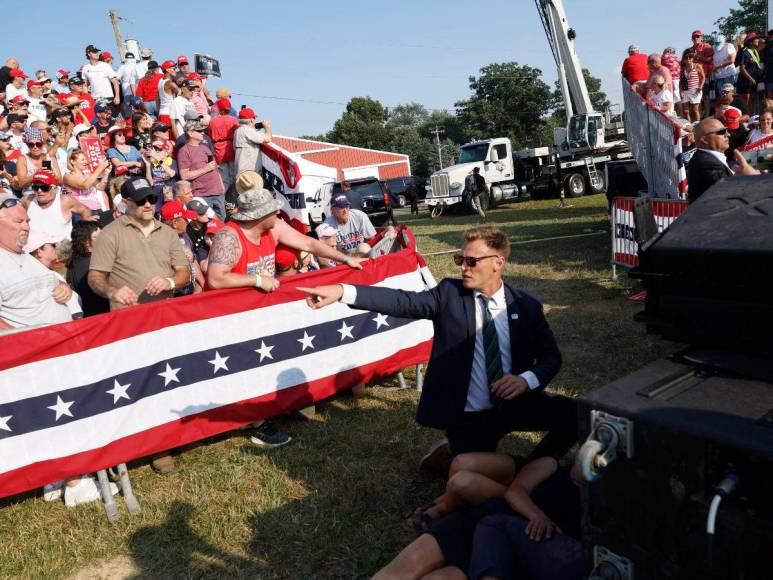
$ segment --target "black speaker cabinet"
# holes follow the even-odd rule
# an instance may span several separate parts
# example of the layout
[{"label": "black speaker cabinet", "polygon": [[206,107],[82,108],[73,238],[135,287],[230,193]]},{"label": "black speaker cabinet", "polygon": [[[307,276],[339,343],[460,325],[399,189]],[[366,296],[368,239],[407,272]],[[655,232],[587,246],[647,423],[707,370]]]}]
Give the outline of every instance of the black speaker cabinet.
[{"label": "black speaker cabinet", "polygon": [[[691,363],[688,356],[658,360],[583,397],[580,401],[580,442],[593,432],[596,438],[610,424],[619,436],[616,456],[597,472],[598,480],[583,487],[583,538],[587,559],[617,559],[617,572],[598,577],[660,580],[697,579],[707,580],[758,579],[773,578],[773,385],[770,381],[747,378],[706,365]],[[707,534],[707,522],[715,488],[729,476],[738,480],[737,488],[719,503],[713,539]]]},{"label": "black speaker cabinet", "polygon": [[640,266],[630,274],[645,281],[647,292],[645,316],[649,331],[662,334],[667,339],[685,343],[740,351],[773,354],[773,175],[734,177],[717,183],[688,208],[686,212],[640,253]]}]

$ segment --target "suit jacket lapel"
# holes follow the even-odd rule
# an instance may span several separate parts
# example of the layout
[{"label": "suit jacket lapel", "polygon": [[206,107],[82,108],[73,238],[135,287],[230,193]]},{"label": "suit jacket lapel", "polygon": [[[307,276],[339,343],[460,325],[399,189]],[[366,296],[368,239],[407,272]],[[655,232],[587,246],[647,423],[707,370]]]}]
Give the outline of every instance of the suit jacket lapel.
[{"label": "suit jacket lapel", "polygon": [[464,289],[463,302],[467,323],[468,337],[473,337],[474,340],[476,328],[475,312],[474,295],[472,291]]},{"label": "suit jacket lapel", "polygon": [[505,284],[505,295],[506,299],[511,352],[513,361],[515,361],[516,346],[520,337],[520,322],[519,302],[516,293],[509,285]]}]

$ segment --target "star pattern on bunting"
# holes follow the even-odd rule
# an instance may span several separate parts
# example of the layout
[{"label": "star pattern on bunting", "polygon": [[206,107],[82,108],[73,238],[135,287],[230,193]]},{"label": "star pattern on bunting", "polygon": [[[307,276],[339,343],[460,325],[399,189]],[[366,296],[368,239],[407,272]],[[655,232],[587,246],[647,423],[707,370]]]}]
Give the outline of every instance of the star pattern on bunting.
[{"label": "star pattern on bunting", "polygon": [[46,408],[53,410],[56,414],[55,421],[58,421],[61,417],[65,415],[71,417],[73,417],[70,407],[73,405],[74,401],[66,402],[62,400],[61,396],[57,395],[57,401],[55,405],[49,406]]},{"label": "star pattern on bunting", "polygon": [[260,363],[266,358],[273,359],[273,355],[271,353],[274,347],[273,345],[266,345],[264,341],[262,340],[259,348],[254,351],[260,354]]},{"label": "star pattern on bunting", "polygon": [[170,363],[166,363],[166,371],[157,374],[164,378],[164,387],[168,386],[172,382],[180,382],[176,374],[182,369],[180,368],[171,368],[169,364]]},{"label": "star pattern on bunting", "polygon": [[0,416],[0,430],[4,430],[9,432],[13,431],[12,430],[8,425],[9,420],[13,417],[13,415],[9,415],[4,417]]},{"label": "star pattern on bunting", "polygon": [[214,366],[213,373],[216,374],[220,369],[227,371],[229,370],[226,364],[230,356],[221,357],[218,351],[216,351],[214,360],[207,361]]},{"label": "star pattern on bunting", "polygon": [[376,328],[377,330],[381,328],[381,326],[390,326],[388,322],[387,321],[387,316],[388,315],[379,313],[372,319],[376,324]]},{"label": "star pattern on bunting", "polygon": [[341,341],[343,342],[347,337],[353,339],[352,331],[355,326],[348,326],[343,319],[341,328],[337,330],[341,335]]},{"label": "star pattern on bunting", "polygon": [[315,335],[309,336],[305,330],[304,332],[304,336],[296,340],[302,344],[302,352],[309,348],[314,349],[313,341],[316,337]]},{"label": "star pattern on bunting", "polygon": [[121,385],[117,379],[115,379],[113,388],[106,391],[107,394],[111,394],[113,397],[113,403],[116,404],[120,399],[124,398],[130,401],[130,398],[127,393],[127,391],[131,384]]}]

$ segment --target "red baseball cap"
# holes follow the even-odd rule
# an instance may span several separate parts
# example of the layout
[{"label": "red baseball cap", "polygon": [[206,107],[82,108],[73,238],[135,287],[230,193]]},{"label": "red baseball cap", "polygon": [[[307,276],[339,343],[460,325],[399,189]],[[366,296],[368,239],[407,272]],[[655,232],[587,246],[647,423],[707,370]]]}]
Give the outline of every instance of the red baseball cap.
[{"label": "red baseball cap", "polygon": [[59,69],[57,72],[57,77],[58,79],[61,78],[69,77],[70,72],[63,69]]},{"label": "red baseball cap", "polygon": [[699,29],[697,29],[693,31],[691,36],[693,37],[698,36],[703,36],[703,34],[701,30]]},{"label": "red baseball cap", "polygon": [[740,126],[740,121],[741,113],[737,109],[733,108],[728,108],[724,114],[724,120],[725,126],[729,129],[738,129]]},{"label": "red baseball cap", "polygon": [[255,119],[256,115],[254,111],[250,108],[249,107],[245,107],[239,111],[238,116],[239,119]]},{"label": "red baseball cap", "polygon": [[198,81],[202,80],[202,78],[199,74],[195,72],[192,72],[187,75],[188,80]]},{"label": "red baseball cap", "polygon": [[128,173],[128,167],[124,166],[116,166],[113,171],[115,176],[119,176]]},{"label": "red baseball cap", "polygon": [[28,99],[26,98],[22,95],[18,95],[12,99],[11,102],[12,104],[29,103]]},{"label": "red baseball cap", "polygon": [[27,89],[28,89],[34,86],[40,86],[44,83],[42,82],[34,79],[30,79],[27,83]]},{"label": "red baseball cap", "polygon": [[226,98],[221,98],[216,101],[215,104],[217,107],[219,111],[230,111],[232,107],[230,100]]},{"label": "red baseball cap", "polygon": [[183,55],[179,55],[181,56],[178,56],[177,61],[178,64],[184,63],[188,63],[188,59],[187,56]]},{"label": "red baseball cap", "polygon": [[226,225],[220,220],[216,218],[214,218],[207,222],[206,230],[206,234],[210,234],[214,235],[222,228]]},{"label": "red baseball cap", "polygon": [[186,219],[195,219],[198,215],[194,212],[186,210],[181,201],[176,200],[165,203],[161,208],[160,212],[162,220],[170,221],[182,217]]},{"label": "red baseball cap", "polygon": [[10,71],[9,76],[12,78],[28,78],[26,74],[19,68],[15,68]]},{"label": "red baseball cap", "polygon": [[102,51],[100,55],[99,60],[104,61],[108,59],[113,59],[113,57],[109,51]]},{"label": "red baseball cap", "polygon": [[287,268],[292,266],[299,257],[299,253],[298,250],[280,244],[275,247],[275,262],[278,268]]},{"label": "red baseball cap", "polygon": [[32,182],[42,183],[48,185],[52,186],[57,184],[56,178],[53,172],[48,170],[38,170],[33,174],[32,178]]},{"label": "red baseball cap", "polygon": [[164,71],[169,70],[167,69],[171,68],[175,67],[175,62],[170,60],[165,60],[161,65],[161,69]]}]

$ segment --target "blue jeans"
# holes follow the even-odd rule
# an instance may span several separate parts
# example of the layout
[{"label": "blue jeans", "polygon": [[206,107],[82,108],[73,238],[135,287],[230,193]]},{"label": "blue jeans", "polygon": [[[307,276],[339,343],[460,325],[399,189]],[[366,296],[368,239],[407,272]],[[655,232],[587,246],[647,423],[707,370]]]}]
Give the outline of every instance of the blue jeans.
[{"label": "blue jeans", "polygon": [[143,103],[145,107],[149,114],[150,114],[155,118],[157,118],[158,114],[155,101],[144,101]]},{"label": "blue jeans", "polygon": [[574,538],[561,534],[554,534],[550,541],[544,538],[539,542],[531,541],[525,532],[528,521],[518,516],[509,514],[490,515],[480,521],[475,531],[469,573],[469,579],[477,579],[483,576],[492,576],[505,579],[517,578],[527,580],[581,580],[583,576],[582,544]]}]

